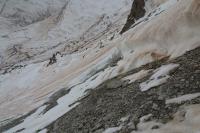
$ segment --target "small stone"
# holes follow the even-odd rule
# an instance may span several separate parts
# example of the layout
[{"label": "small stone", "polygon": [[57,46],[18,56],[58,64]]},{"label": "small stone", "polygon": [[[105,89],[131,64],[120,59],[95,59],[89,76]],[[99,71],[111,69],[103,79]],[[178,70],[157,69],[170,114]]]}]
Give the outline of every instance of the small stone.
[{"label": "small stone", "polygon": [[165,100],[164,96],[161,96],[161,94],[158,98],[158,100],[162,101]]},{"label": "small stone", "polygon": [[184,82],[185,80],[186,79],[181,79],[181,82]]},{"label": "small stone", "polygon": [[155,125],[150,129],[158,129],[159,127],[159,125]]},{"label": "small stone", "polygon": [[158,105],[154,103],[153,104],[152,108],[156,110],[158,110]]},{"label": "small stone", "polygon": [[132,122],[128,123],[128,125],[129,129],[134,130],[136,129],[136,127],[134,123]]}]

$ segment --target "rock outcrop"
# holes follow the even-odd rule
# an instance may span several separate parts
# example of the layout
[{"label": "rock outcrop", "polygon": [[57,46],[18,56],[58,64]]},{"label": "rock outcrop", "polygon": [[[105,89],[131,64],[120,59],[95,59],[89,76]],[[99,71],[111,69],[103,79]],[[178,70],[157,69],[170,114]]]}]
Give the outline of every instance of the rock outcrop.
[{"label": "rock outcrop", "polygon": [[145,14],[145,1],[143,0],[134,0],[132,4],[132,7],[129,15],[128,16],[126,23],[122,29],[120,33],[121,34],[122,34],[128,30],[135,22],[136,21],[140,18],[144,16]]}]

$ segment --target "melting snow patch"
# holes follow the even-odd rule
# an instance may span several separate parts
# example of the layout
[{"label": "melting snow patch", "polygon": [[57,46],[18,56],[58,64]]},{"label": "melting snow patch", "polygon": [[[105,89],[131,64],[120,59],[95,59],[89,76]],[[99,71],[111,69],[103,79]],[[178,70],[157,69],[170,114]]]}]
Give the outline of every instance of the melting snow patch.
[{"label": "melting snow patch", "polygon": [[[168,123],[164,124],[158,123],[151,121],[145,122],[141,122],[137,125],[138,131],[132,131],[132,133],[200,133],[200,108],[199,104],[195,104],[197,105],[192,105],[185,107],[178,112],[174,115],[174,119]],[[184,115],[180,112],[185,112],[185,115],[183,116]],[[156,128],[152,128],[156,126],[158,127]]]},{"label": "melting snow patch", "polygon": [[141,83],[140,86],[141,91],[146,91],[153,87],[159,86],[160,85],[166,82],[167,80],[170,76],[168,75],[170,71],[171,71],[179,66],[178,64],[167,64],[169,65],[164,65],[154,71],[154,73],[150,78],[150,79],[145,82]]},{"label": "melting snow patch", "polygon": [[137,80],[141,79],[146,76],[148,75],[146,74],[148,74],[150,70],[142,70],[138,72],[123,78],[123,80],[129,80],[129,83],[132,83],[136,81]]},{"label": "melting snow patch", "polygon": [[166,100],[166,104],[176,103],[180,103],[186,101],[194,99],[200,96],[200,93],[194,93],[192,94],[187,94],[179,97]]},{"label": "melting snow patch", "polygon": [[107,129],[102,133],[113,133],[118,131],[123,127],[120,126],[118,127],[112,127]]},{"label": "melting snow patch", "polygon": [[131,117],[129,115],[124,117],[123,117],[119,120],[122,122],[128,121],[127,120]]},{"label": "melting snow patch", "polygon": [[[150,119],[152,116],[152,114],[147,114],[149,115],[146,115],[140,118],[140,122],[138,123],[137,127],[140,133],[143,133],[142,131],[146,131],[148,132],[144,132],[144,133],[148,133],[152,131],[152,129],[154,126],[158,126],[159,127],[163,125],[160,123],[158,123],[154,121],[150,121]],[[131,133],[139,133],[136,131],[137,132],[134,131]]]}]

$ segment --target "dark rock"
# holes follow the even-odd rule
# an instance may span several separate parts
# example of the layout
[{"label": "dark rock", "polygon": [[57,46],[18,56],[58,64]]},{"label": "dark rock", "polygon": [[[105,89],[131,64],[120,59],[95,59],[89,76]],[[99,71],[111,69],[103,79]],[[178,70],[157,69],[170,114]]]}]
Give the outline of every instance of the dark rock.
[{"label": "dark rock", "polygon": [[122,34],[128,30],[135,22],[135,20],[137,20],[145,15],[145,11],[144,7],[145,5],[145,1],[143,0],[134,0],[132,4],[132,7],[129,15],[128,16],[126,23],[122,29],[120,33],[121,34]]},{"label": "dark rock", "polygon": [[159,125],[155,125],[151,128],[154,129],[159,129],[160,128]]}]

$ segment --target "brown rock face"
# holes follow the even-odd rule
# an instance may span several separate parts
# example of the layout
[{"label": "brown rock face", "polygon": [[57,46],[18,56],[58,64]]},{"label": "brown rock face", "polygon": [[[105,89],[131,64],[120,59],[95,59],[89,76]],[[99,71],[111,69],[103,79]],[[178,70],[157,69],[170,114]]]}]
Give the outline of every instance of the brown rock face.
[{"label": "brown rock face", "polygon": [[145,5],[145,1],[143,0],[134,0],[133,2],[131,11],[129,15],[128,16],[127,21],[120,33],[121,34],[122,34],[128,30],[135,22],[135,20],[136,20],[144,16],[145,15],[145,11],[144,7]]}]

